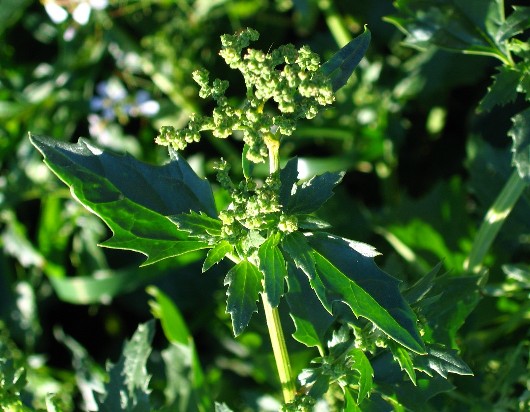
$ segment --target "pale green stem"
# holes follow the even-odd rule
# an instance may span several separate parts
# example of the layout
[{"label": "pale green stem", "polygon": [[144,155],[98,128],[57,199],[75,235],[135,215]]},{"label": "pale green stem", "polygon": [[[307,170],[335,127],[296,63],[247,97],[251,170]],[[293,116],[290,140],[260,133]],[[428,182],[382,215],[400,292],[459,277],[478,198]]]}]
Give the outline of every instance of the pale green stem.
[{"label": "pale green stem", "polygon": [[469,256],[464,265],[464,269],[476,273],[480,271],[483,261],[495,238],[526,186],[525,181],[521,178],[515,169],[511,176],[487,213],[476,236]]},{"label": "pale green stem", "polygon": [[262,293],[262,298],[268,330],[271,341],[274,356],[283,393],[284,401],[287,404],[294,400],[296,391],[295,382],[292,375],[291,366],[280,320],[278,308],[273,308],[268,301],[266,293]]},{"label": "pale green stem", "polygon": [[[266,321],[280,381],[285,404],[294,401],[296,391],[295,382],[293,378],[290,362],[280,319],[278,308],[270,305],[265,291],[262,295],[262,301],[266,317]],[[272,133],[264,136],[264,139],[269,151],[269,171],[271,175],[279,171],[279,138]]]}]

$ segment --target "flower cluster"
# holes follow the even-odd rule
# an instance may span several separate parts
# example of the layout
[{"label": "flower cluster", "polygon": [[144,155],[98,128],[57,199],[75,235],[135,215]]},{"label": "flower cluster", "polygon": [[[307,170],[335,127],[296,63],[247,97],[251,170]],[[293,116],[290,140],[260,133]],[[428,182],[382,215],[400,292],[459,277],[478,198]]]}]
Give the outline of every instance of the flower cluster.
[{"label": "flower cluster", "polygon": [[[193,77],[200,87],[200,97],[205,98],[211,97],[218,103],[211,117],[193,115],[186,129],[176,130],[171,127],[163,127],[155,142],[182,151],[189,143],[200,141],[200,131],[210,130],[216,137],[225,138],[237,131],[242,132],[244,143],[248,146],[247,158],[254,163],[264,162],[268,154],[267,137],[272,134],[291,135],[296,126],[296,121],[301,118],[313,118],[321,107],[331,104],[335,99],[329,79],[319,71],[320,63],[319,57],[305,46],[298,50],[292,45],[282,46],[270,53],[248,48],[243,55],[243,49],[247,48],[251,41],[257,40],[259,36],[255,30],[247,29],[237,35],[222,35],[222,49],[219,54],[231,68],[238,69],[243,75],[247,90],[246,101],[239,107],[233,107],[225,96],[229,82],[217,79],[210,83],[208,71],[203,69],[194,72]],[[275,104],[266,106],[267,101]]]},{"label": "flower cluster", "polygon": [[278,229],[283,232],[291,232],[297,229],[296,216],[288,216],[283,213],[279,199],[280,182],[278,173],[269,175],[264,182],[258,182],[251,178],[246,179],[237,185],[233,183],[229,175],[230,167],[226,161],[222,160],[216,164],[217,178],[222,187],[230,193],[232,202],[228,208],[220,212],[219,217],[223,223],[222,236],[227,239],[235,242],[248,235],[249,232],[260,232],[270,229]]}]

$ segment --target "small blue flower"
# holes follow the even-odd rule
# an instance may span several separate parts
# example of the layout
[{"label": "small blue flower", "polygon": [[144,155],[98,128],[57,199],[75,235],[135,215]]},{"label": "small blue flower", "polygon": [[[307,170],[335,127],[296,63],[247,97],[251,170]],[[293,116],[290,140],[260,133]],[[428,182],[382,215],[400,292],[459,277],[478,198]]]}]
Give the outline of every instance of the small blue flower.
[{"label": "small blue flower", "polygon": [[90,102],[91,111],[101,113],[103,120],[111,121],[117,118],[120,123],[127,123],[129,117],[141,117],[139,116],[150,117],[156,115],[160,108],[159,103],[151,99],[149,93],[144,90],[137,91],[134,96],[129,95],[126,89],[120,81],[116,78],[112,78],[107,81],[100,82],[96,87],[96,91],[98,95],[93,97]]}]

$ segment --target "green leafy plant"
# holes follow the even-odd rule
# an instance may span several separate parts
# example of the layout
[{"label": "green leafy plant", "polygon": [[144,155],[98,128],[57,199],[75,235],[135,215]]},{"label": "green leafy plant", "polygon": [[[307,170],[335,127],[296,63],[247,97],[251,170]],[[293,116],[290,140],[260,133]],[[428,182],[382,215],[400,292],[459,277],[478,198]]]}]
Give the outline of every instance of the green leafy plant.
[{"label": "green leafy plant", "polygon": [[[327,172],[300,183],[296,156],[280,167],[280,147],[285,137],[293,134],[300,119],[311,119],[334,101],[334,93],[345,85],[368,48],[370,33],[367,29],[321,66],[319,57],[307,47],[282,46],[268,53],[247,47],[259,38],[257,32],[248,28],[237,34],[222,36],[221,56],[230,67],[241,71],[247,92],[243,102],[226,96],[230,83],[219,78],[212,81],[204,68],[193,73],[201,98],[211,98],[216,104],[211,116],[192,115],[186,128],[162,127],[155,142],[168,147],[170,161],[162,166],[152,166],[127,155],[115,155],[82,138],[75,145],[31,134],[30,141],[42,154],[48,167],[69,187],[73,197],[106,223],[114,235],[101,246],[140,252],[146,256],[143,266],[201,250],[208,250],[202,268],[203,273],[226,258],[233,263],[223,282],[227,288],[226,312],[230,314],[235,337],[245,332],[261,298],[283,395],[284,410],[307,410],[324,399],[333,407],[348,410],[379,410],[394,405],[417,408],[436,394],[451,389],[447,374],[469,375],[472,371],[459,357],[454,335],[468,311],[445,303],[454,287],[473,297],[476,293],[477,276],[455,280],[438,274],[438,268],[404,291],[399,281],[379,268],[373,260],[379,253],[370,245],[328,233],[329,225],[314,214],[330,198],[343,177],[342,172]],[[118,363],[108,370],[109,381],[97,403],[100,410],[149,410],[147,362],[153,330],[152,322],[139,327]],[[159,318],[172,349],[164,356],[183,366],[193,385],[179,398],[168,394],[167,409],[185,401],[178,410],[207,410],[212,404],[192,340],[178,311],[158,289],[151,289],[153,314]],[[229,201],[217,207],[210,182],[198,176],[179,152],[200,139],[208,132],[220,140],[231,136],[241,142],[243,181],[233,182],[230,163],[221,159],[216,165],[217,181]],[[298,386],[291,365],[278,310],[284,296],[295,327],[294,339],[318,352],[318,356],[300,373]],[[268,163],[268,173],[259,168],[260,163]],[[228,406],[217,404],[215,410],[228,410]],[[172,383],[174,391],[180,379],[176,375]],[[465,306],[472,309],[475,298]]]}]

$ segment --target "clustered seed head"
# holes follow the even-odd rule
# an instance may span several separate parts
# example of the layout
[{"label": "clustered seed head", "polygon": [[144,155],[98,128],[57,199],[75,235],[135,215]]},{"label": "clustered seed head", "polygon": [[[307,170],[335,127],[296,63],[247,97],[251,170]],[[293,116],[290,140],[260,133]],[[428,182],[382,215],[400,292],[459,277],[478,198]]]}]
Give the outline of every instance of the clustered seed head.
[{"label": "clustered seed head", "polygon": [[[200,87],[199,96],[203,98],[212,98],[218,103],[211,116],[192,116],[187,127],[181,131],[170,127],[162,127],[156,143],[182,150],[190,143],[200,141],[200,132],[210,130],[215,137],[225,138],[237,131],[242,132],[244,142],[248,146],[247,159],[255,163],[264,162],[269,153],[263,136],[272,132],[287,136],[292,134],[296,127],[297,120],[301,118],[314,118],[321,107],[331,104],[335,100],[329,78],[318,71],[320,64],[319,56],[305,46],[298,50],[291,44],[281,46],[270,53],[247,48],[251,41],[256,41],[259,37],[258,32],[250,28],[234,35],[225,35],[221,37],[222,49],[219,54],[231,68],[237,69],[242,73],[247,89],[246,101],[240,106],[236,107],[231,105],[225,95],[229,82],[218,78],[210,82],[208,70],[200,69],[193,73],[193,78]],[[266,102],[274,102],[266,106]]]},{"label": "clustered seed head", "polygon": [[258,182],[252,178],[248,178],[238,184],[234,184],[229,175],[230,167],[226,161],[222,159],[214,165],[217,172],[217,180],[223,188],[229,192],[232,202],[226,209],[220,212],[219,217],[223,224],[222,237],[235,243],[248,235],[249,231],[262,232],[270,229],[288,233],[298,229],[296,216],[285,215],[282,211],[279,199],[280,182],[278,173],[267,176],[264,182]]}]

